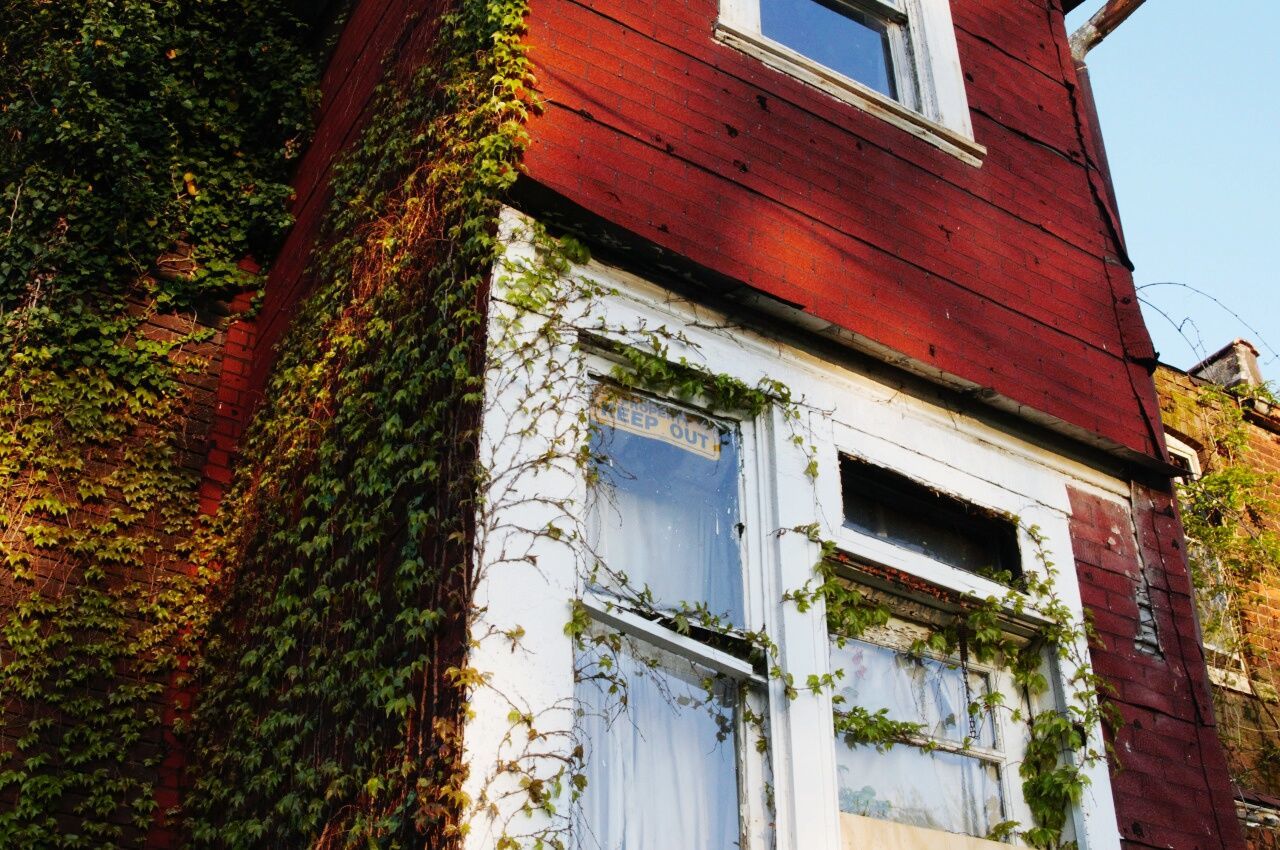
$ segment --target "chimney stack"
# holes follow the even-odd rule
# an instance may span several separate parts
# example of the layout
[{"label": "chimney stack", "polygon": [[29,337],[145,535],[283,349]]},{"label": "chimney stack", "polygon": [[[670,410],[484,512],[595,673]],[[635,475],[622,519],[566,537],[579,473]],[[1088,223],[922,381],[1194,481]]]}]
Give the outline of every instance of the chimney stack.
[{"label": "chimney stack", "polygon": [[1230,388],[1244,384],[1250,387],[1260,386],[1263,382],[1258,361],[1258,351],[1251,343],[1243,339],[1237,339],[1219,351],[1192,367],[1189,371],[1191,375],[1225,387]]}]

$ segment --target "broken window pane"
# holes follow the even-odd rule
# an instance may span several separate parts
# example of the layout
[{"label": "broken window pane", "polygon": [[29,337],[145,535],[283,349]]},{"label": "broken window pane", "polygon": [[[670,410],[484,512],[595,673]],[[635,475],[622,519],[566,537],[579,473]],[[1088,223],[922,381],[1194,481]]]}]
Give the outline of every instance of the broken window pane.
[{"label": "broken window pane", "polygon": [[734,625],[743,624],[743,587],[740,552],[739,437],[734,430],[669,405],[602,387],[592,407],[593,431],[590,448],[596,464],[588,517],[591,542],[602,564],[594,578],[595,586],[624,594],[648,591],[653,606],[668,611],[705,604],[712,614]]},{"label": "broken window pane", "polygon": [[741,845],[736,748],[737,684],[716,678],[713,672],[688,659],[668,653],[631,637],[597,635],[578,659],[578,734],[584,747],[586,786],[574,821],[578,850],[668,850],[685,847],[701,850],[734,850]]},{"label": "broken window pane", "polygon": [[963,570],[980,574],[1003,571],[1015,576],[1019,574],[1016,528],[1012,522],[983,509],[922,485],[904,476],[849,457],[841,457],[841,478],[845,524],[857,530]]}]

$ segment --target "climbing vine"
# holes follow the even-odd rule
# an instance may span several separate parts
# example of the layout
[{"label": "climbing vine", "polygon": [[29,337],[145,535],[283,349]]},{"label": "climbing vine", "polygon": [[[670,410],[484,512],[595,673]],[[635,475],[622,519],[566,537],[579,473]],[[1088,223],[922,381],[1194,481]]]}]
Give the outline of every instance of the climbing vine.
[{"label": "climbing vine", "polygon": [[497,204],[516,174],[532,83],[520,38],[525,8],[520,0],[463,0],[446,11],[418,72],[383,85],[360,140],[336,169],[329,226],[310,271],[317,287],[292,324],[260,412],[244,443],[240,474],[220,513],[210,560],[222,570],[203,631],[209,641],[196,680],[199,696],[192,719],[193,783],[186,814],[195,847],[376,847],[441,846],[460,837],[465,800],[458,742],[465,710],[460,690],[468,686],[466,614],[470,606],[470,537],[475,509],[477,425],[481,407],[486,274],[497,257]]},{"label": "climbing vine", "polygon": [[[1241,386],[1229,389],[1210,384],[1200,389],[1195,405],[1202,414],[1205,466],[1203,475],[1185,477],[1178,489],[1186,536],[1193,542],[1190,554],[1194,581],[1200,599],[1222,601],[1240,596],[1239,591],[1263,580],[1280,561],[1280,506],[1274,495],[1275,475],[1259,467],[1250,445],[1246,409],[1259,403],[1275,404],[1268,388]],[[1232,652],[1241,652],[1238,624],[1241,612],[1238,605],[1204,605],[1202,626],[1209,641]]]},{"label": "climbing vine", "polygon": [[1268,648],[1245,631],[1246,613],[1264,601],[1257,589],[1273,586],[1280,557],[1280,502],[1276,497],[1276,474],[1263,468],[1251,442],[1250,410],[1267,410],[1277,402],[1268,386],[1239,385],[1230,389],[1211,384],[1201,387],[1190,402],[1198,432],[1191,437],[1201,442],[1202,476],[1185,476],[1178,486],[1182,520],[1189,545],[1188,554],[1205,646],[1212,664],[1227,671],[1235,687],[1248,690],[1260,699],[1242,701],[1240,695],[1226,688],[1213,689],[1223,733],[1235,756],[1233,767],[1240,776],[1253,771],[1273,778],[1280,767],[1279,718],[1274,713],[1275,685]]},{"label": "climbing vine", "polygon": [[284,2],[137,0],[6,3],[0,14],[0,314],[0,695],[6,707],[6,731],[0,750],[0,847],[138,847],[160,815],[153,778],[165,753],[160,707],[190,593],[182,549],[195,516],[193,460],[200,439],[178,425],[193,412],[193,387],[206,380],[211,350],[202,344],[219,327],[219,303],[260,281],[243,259],[271,257],[287,224],[288,172],[307,132],[317,73],[309,32]]}]

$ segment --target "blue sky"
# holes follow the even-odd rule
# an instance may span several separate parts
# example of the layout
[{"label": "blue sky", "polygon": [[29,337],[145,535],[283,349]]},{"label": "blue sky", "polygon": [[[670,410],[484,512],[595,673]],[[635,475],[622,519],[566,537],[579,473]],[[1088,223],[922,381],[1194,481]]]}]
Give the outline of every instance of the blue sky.
[{"label": "blue sky", "polygon": [[[1150,0],[1087,57],[1126,235],[1148,324],[1163,360],[1184,369],[1238,336],[1251,339],[1260,350],[1264,376],[1280,382],[1280,288],[1274,266],[1280,223],[1274,207],[1280,196],[1280,47],[1280,3],[1275,0],[1238,0],[1222,7],[1189,0]],[[1067,18],[1071,31],[1103,4],[1090,0]],[[1203,291],[1227,307],[1180,287],[1148,284],[1179,282]],[[1174,327],[1189,318],[1180,335]]]}]

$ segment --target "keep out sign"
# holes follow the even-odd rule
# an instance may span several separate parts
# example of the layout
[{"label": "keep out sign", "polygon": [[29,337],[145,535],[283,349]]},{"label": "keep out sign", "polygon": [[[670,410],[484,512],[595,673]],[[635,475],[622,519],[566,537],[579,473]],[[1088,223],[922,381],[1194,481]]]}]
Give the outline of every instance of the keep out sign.
[{"label": "keep out sign", "polygon": [[673,409],[646,399],[622,396],[613,391],[597,392],[593,405],[592,418],[599,423],[633,434],[659,440],[711,460],[719,460],[721,436],[719,429],[709,424],[687,416]]}]

